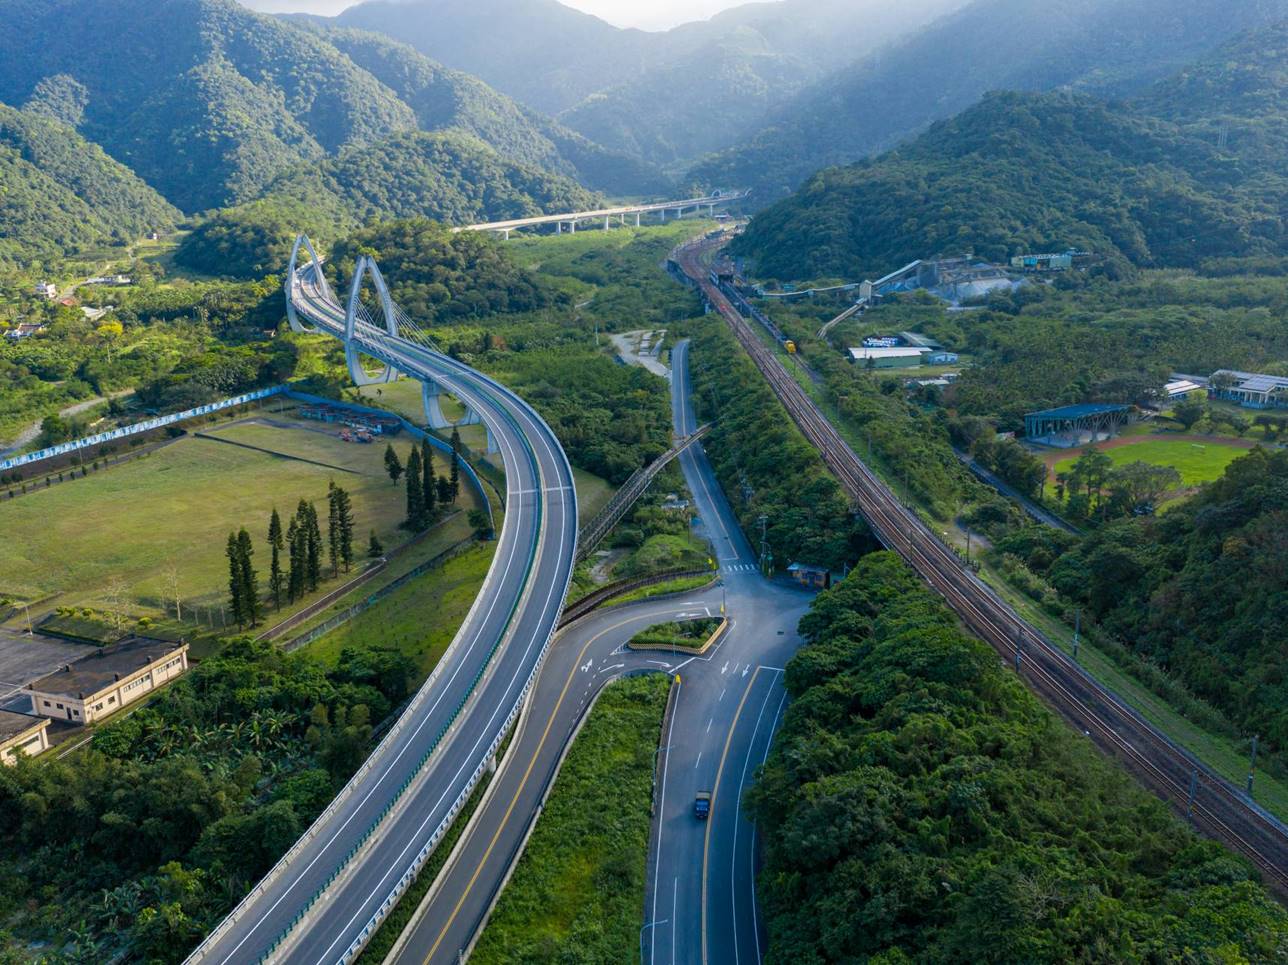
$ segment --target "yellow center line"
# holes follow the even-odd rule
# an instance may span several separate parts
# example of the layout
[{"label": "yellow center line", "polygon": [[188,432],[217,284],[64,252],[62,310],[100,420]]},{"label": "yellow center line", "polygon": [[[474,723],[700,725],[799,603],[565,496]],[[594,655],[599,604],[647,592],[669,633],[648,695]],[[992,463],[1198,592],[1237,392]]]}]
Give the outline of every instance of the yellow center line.
[{"label": "yellow center line", "polygon": [[716,801],[722,774],[735,730],[747,698],[762,668],[757,666],[739,702],[724,745],[711,793],[708,822],[704,836],[701,896],[701,940],[702,964],[706,965],[708,956],[707,946],[708,858],[712,824],[714,823]]},{"label": "yellow center line", "polygon": [[488,860],[502,832],[506,827],[547,740],[554,722],[586,654],[591,646],[608,634],[642,618],[637,616],[608,627],[587,641],[567,678],[555,707],[548,719],[540,741],[526,769],[518,787],[484,853],[440,933],[424,960],[427,965],[433,957],[465,902]]}]

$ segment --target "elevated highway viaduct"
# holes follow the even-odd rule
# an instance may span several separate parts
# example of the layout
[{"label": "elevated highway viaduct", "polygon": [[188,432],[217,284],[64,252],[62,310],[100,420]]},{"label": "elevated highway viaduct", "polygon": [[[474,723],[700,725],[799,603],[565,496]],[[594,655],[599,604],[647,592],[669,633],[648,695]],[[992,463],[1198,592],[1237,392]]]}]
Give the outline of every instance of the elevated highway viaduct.
[{"label": "elevated highway viaduct", "polygon": [[[360,262],[347,308],[335,301],[312,248],[303,242],[313,261],[299,268],[294,257],[286,285],[291,321],[343,340],[355,378],[366,379],[361,355],[384,362],[386,379],[398,371],[438,385],[461,400],[488,427],[505,466],[507,498],[493,563],[480,593],[448,650],[395,726],[339,795],[288,853],[191,955],[189,962],[231,965],[262,961],[311,963],[352,961],[444,833],[492,758],[527,694],[546,652],[566,596],[576,550],[577,506],[571,470],[558,440],[534,410],[506,387],[434,350],[419,330],[396,309],[373,262]],[[385,317],[383,326],[374,324],[360,303],[363,275],[372,275]]]}]

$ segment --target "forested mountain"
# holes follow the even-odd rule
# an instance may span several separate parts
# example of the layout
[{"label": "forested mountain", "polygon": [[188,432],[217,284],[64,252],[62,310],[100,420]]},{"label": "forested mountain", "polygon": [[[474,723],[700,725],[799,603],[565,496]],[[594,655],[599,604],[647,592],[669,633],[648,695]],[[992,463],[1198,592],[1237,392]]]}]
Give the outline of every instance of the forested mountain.
[{"label": "forested mountain", "polygon": [[180,263],[211,274],[251,278],[285,268],[295,234],[304,230],[317,240],[330,241],[347,228],[375,221],[422,217],[454,225],[529,216],[551,211],[582,210],[595,207],[601,199],[568,178],[506,160],[476,138],[458,131],[416,132],[400,133],[376,144],[343,150],[337,157],[299,167],[273,182],[261,200],[217,212],[185,239],[176,256]]},{"label": "forested mountain", "polygon": [[0,265],[52,259],[85,246],[137,238],[151,228],[166,229],[174,224],[180,213],[133,174],[59,120],[0,104]]},{"label": "forested mountain", "polygon": [[508,160],[575,178],[590,188],[617,194],[666,193],[672,187],[661,172],[621,151],[611,151],[547,117],[521,105],[472,76],[434,62],[410,46],[369,31],[318,26],[326,40],[393,91],[413,110],[422,130],[457,130],[477,136]]},{"label": "forested mountain", "polygon": [[760,214],[735,250],[754,259],[760,273],[783,278],[875,276],[913,258],[968,251],[996,261],[1022,250],[1078,248],[1144,266],[1195,266],[1209,258],[1285,254],[1288,243],[1288,172],[1283,105],[1285,74],[1272,55],[1284,47],[1284,24],[1248,33],[1176,82],[1162,82],[1133,104],[1109,104],[1081,94],[994,94],[954,119],[938,123],[915,141],[878,159],[820,172],[794,196]]},{"label": "forested mountain", "polygon": [[623,146],[633,154],[660,164],[682,163],[729,145],[760,121],[768,111],[805,85],[814,73],[806,61],[776,52],[757,31],[745,30],[726,40],[705,46],[671,63],[642,73],[638,78],[593,94],[559,116],[564,123],[599,142]]},{"label": "forested mountain", "polygon": [[183,210],[192,211],[250,198],[288,166],[417,126],[413,112],[390,91],[317,36],[281,21],[257,15],[228,0],[0,0],[0,100],[20,104],[30,99],[68,120]]},{"label": "forested mountain", "polygon": [[898,35],[911,31],[963,0],[912,0],[895,9],[886,3],[833,0],[785,0],[741,6],[708,20],[657,33],[620,29],[552,0],[372,0],[346,10],[334,22],[381,32],[411,44],[430,57],[478,76],[531,107],[558,115],[564,124],[608,148],[622,148],[656,164],[687,162],[705,152],[725,146],[759,126],[767,112],[828,71]]},{"label": "forested mountain", "polygon": [[1186,126],[1190,130],[1224,144],[1222,154],[1255,161],[1280,160],[1288,153],[1288,110],[1285,106],[1285,93],[1288,89],[1288,18],[1248,32],[1224,46],[1219,53],[1189,66],[1177,74],[1153,86],[1135,101],[1138,107],[1151,114]]},{"label": "forested mountain", "polygon": [[850,162],[888,148],[934,121],[961,111],[987,91],[1001,89],[1041,91],[1064,87],[1100,95],[1121,96],[1134,93],[1205,54],[1242,31],[1288,16],[1288,0],[1233,0],[1220,4],[1205,0],[1089,0],[1053,5],[1034,4],[1024,0],[975,0],[970,5],[899,42],[839,70],[784,105],[763,129],[741,145],[696,165],[690,176],[699,183],[747,185],[766,203],[789,192],[822,167]]},{"label": "forested mountain", "polygon": [[595,93],[560,115],[560,120],[597,142],[622,146],[651,161],[665,165],[686,164],[701,155],[727,147],[760,128],[774,110],[810,84],[823,78],[829,68],[849,61],[929,22],[935,15],[958,4],[961,0],[920,0],[909,4],[839,3],[834,0],[785,0],[775,3],[754,3],[729,10],[708,22],[685,25],[670,32],[656,67]]},{"label": "forested mountain", "polygon": [[355,222],[422,216],[454,225],[531,216],[550,211],[586,210],[602,200],[570,179],[503,159],[476,137],[450,132],[408,132],[388,138],[371,149],[349,149],[319,165],[312,165],[282,177],[270,187],[269,197],[288,197],[325,207],[333,197],[345,214]]},{"label": "forested mountain", "polygon": [[527,105],[550,114],[566,109],[612,81],[631,76],[648,65],[651,36],[639,30],[620,30],[601,20],[552,0],[370,0],[347,9],[333,20],[337,25],[377,31],[411,45],[433,59],[476,76]]}]

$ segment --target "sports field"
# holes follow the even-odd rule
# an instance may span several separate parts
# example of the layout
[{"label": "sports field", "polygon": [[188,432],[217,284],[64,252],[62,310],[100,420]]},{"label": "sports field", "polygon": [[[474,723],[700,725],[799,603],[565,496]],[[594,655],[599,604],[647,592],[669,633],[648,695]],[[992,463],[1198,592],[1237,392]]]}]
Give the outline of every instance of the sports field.
[{"label": "sports field", "polygon": [[[123,584],[125,600],[149,606],[170,595],[170,567],[178,573],[179,593],[188,604],[221,602],[226,581],[225,539],[229,530],[245,525],[256,539],[256,566],[262,582],[266,582],[269,555],[264,540],[271,511],[276,506],[286,523],[301,497],[317,504],[325,527],[327,488],[333,479],[352,495],[360,555],[373,528],[387,549],[406,540],[397,526],[406,511],[403,490],[391,483],[383,467],[384,445],[346,443],[322,431],[276,428],[258,421],[219,427],[215,436],[272,450],[263,452],[207,438],[187,437],[143,459],[0,503],[0,533],[4,533],[4,552],[0,554],[0,590],[30,599],[57,593],[45,606],[102,603],[117,579]],[[476,505],[472,491],[465,491],[460,506],[467,510]],[[403,437],[394,442],[404,457],[412,441]],[[351,471],[316,465],[306,459]]]},{"label": "sports field", "polygon": [[[1188,487],[1215,480],[1223,474],[1227,466],[1255,445],[1245,440],[1191,435],[1162,436],[1123,436],[1094,446],[1107,453],[1117,466],[1136,461],[1175,468],[1181,475],[1183,485]],[[1044,458],[1052,475],[1069,472],[1081,453],[1079,449],[1071,454],[1061,452],[1048,454]]]}]

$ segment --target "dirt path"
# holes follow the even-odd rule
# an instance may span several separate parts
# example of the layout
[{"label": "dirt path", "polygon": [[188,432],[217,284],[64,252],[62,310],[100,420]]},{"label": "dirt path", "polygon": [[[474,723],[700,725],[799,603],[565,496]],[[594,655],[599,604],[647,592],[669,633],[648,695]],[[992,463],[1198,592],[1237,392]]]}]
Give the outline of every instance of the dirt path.
[{"label": "dirt path", "polygon": [[[23,430],[8,444],[0,443],[0,459],[5,458],[33,442],[40,434],[43,419],[31,424]],[[76,403],[59,410],[59,415],[66,417],[74,416],[95,406],[113,399],[126,397],[134,393],[135,389],[126,389],[103,396],[99,396]]]}]

